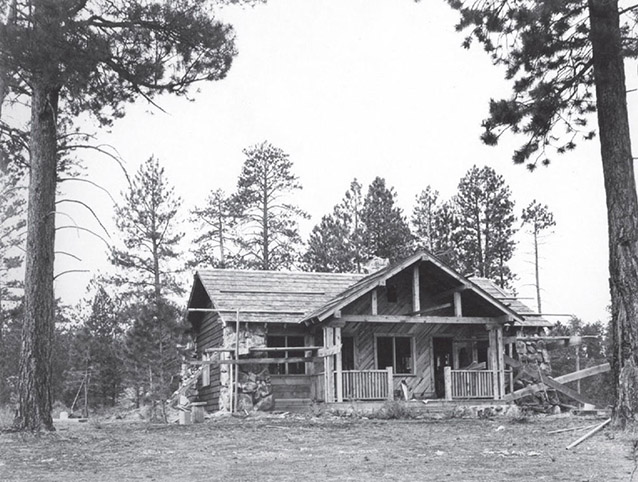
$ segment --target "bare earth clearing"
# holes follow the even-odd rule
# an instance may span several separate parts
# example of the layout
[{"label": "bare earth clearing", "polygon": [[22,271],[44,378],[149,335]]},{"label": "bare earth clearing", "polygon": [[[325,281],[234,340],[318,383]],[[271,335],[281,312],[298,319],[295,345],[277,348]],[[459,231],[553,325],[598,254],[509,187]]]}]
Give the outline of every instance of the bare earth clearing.
[{"label": "bare earth clearing", "polygon": [[531,417],[526,424],[499,417],[493,420],[461,419],[435,420],[373,420],[340,418],[331,416],[269,415],[243,419],[226,417],[212,419],[203,424],[186,426],[123,422],[58,423],[56,433],[39,436],[0,432],[0,481],[117,481],[140,480],[169,481],[223,480],[227,481],[358,480],[542,481],[630,481],[634,467],[633,441],[638,437],[635,431],[616,432],[606,429],[569,451],[564,448],[585,432],[581,431],[547,435],[550,430],[594,424],[600,420],[580,417]]}]

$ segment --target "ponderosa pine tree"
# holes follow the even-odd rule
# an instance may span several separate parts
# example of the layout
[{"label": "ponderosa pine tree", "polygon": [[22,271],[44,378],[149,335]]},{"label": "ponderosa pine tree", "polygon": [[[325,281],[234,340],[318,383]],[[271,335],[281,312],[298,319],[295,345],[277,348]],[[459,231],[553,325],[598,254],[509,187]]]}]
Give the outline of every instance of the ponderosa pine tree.
[{"label": "ponderosa pine tree", "polygon": [[413,209],[411,221],[417,247],[428,250],[434,254],[437,244],[436,221],[440,211],[439,192],[428,185],[416,198],[416,203]]},{"label": "ponderosa pine tree", "polygon": [[611,357],[615,391],[614,419],[616,424],[623,425],[638,414],[638,273],[638,205],[627,107],[624,62],[624,56],[636,57],[638,40],[635,34],[636,5],[621,9],[617,0],[515,1],[505,3],[499,0],[447,0],[462,16],[457,30],[471,29],[464,46],[469,46],[473,37],[483,44],[495,64],[505,66],[507,78],[513,81],[512,98],[490,102],[490,116],[484,123],[483,141],[493,146],[506,130],[525,136],[524,145],[514,153],[514,162],[535,166],[538,161],[547,164],[552,151],[561,153],[575,148],[578,140],[594,138],[595,132],[587,128],[590,114],[596,110],[608,217],[610,284],[614,349]]},{"label": "ponderosa pine tree", "polygon": [[[20,367],[19,406],[15,424],[17,428],[30,430],[53,429],[51,414],[51,350],[54,327],[54,256],[57,173],[62,156],[59,149],[69,149],[68,139],[73,138],[72,119],[83,113],[92,114],[100,125],[108,125],[124,114],[124,106],[139,96],[150,100],[158,93],[185,94],[193,83],[224,78],[235,53],[232,28],[214,20],[209,3],[204,0],[170,0],[160,1],[114,0],[55,1],[45,0],[12,0],[0,2],[0,106],[6,101],[15,101],[29,108],[31,115],[27,125],[13,126],[7,124],[6,108],[2,113],[2,149],[20,149],[29,165],[27,240],[25,271],[25,319]],[[13,153],[6,151],[7,158],[17,158]]]},{"label": "ponderosa pine tree", "polygon": [[297,221],[308,216],[302,209],[288,202],[293,192],[302,188],[297,176],[292,172],[293,163],[282,149],[265,141],[243,150],[246,157],[238,182],[235,201],[242,220],[237,241],[240,251],[240,265],[263,270],[276,270],[290,268],[298,261],[301,242]]},{"label": "ponderosa pine tree", "polygon": [[305,267],[310,271],[331,272],[348,272],[361,273],[363,264],[369,257],[366,250],[365,235],[365,226],[362,219],[364,201],[361,184],[354,178],[341,203],[335,206],[332,213],[323,217],[319,225],[315,226],[311,232],[307,250],[304,256]]},{"label": "ponderosa pine tree", "polygon": [[539,238],[543,232],[556,225],[553,215],[547,205],[542,205],[535,200],[522,211],[521,220],[523,225],[528,226],[533,237],[535,277],[535,284],[537,299],[537,307],[538,313],[542,313],[540,278],[539,247]]},{"label": "ponderosa pine tree", "polygon": [[[182,294],[183,290],[175,276],[184,267],[180,259],[179,243],[184,235],[178,228],[181,200],[175,193],[158,161],[152,157],[140,166],[130,185],[128,192],[124,193],[124,202],[116,207],[116,223],[123,240],[124,248],[120,249],[113,247],[111,251],[111,261],[123,274],[114,278],[119,286],[126,286],[125,295],[134,299],[132,304],[149,303],[154,307],[155,314],[152,319],[156,326],[151,329],[147,324],[140,325],[139,330],[149,330],[147,352],[157,351],[156,362],[167,359],[164,352],[173,353],[174,346],[166,345],[165,341],[176,323],[176,319],[165,317],[174,315],[173,310],[166,309],[167,303],[166,299],[169,294]],[[171,378],[171,367],[159,363],[157,375],[154,380],[154,393],[164,395]],[[158,343],[154,346],[153,335]]]},{"label": "ponderosa pine tree", "polygon": [[362,219],[365,229],[366,248],[369,254],[392,262],[407,256],[413,251],[413,238],[406,220],[401,209],[396,204],[396,194],[393,188],[386,188],[385,178],[376,177],[369,187],[364,203],[362,214]]},{"label": "ponderosa pine tree", "polygon": [[493,280],[502,287],[508,287],[513,278],[513,274],[507,265],[513,255],[515,244],[513,237],[515,231],[514,224],[516,220],[511,193],[502,176],[498,175],[493,169],[487,166],[480,168],[473,166],[459,182],[457,195],[453,199],[459,222],[458,233],[460,256],[463,273],[473,273]]},{"label": "ponderosa pine tree", "polygon": [[120,269],[123,275],[115,278],[117,284],[126,286],[126,292],[137,295],[142,291],[146,291],[151,299],[159,300],[169,294],[181,294],[183,290],[174,275],[184,269],[180,258],[179,243],[185,234],[178,230],[181,200],[175,193],[166,176],[164,169],[154,157],[150,157],[139,168],[131,182],[128,190],[122,194],[124,199],[115,209],[115,222],[123,242],[123,247],[112,246],[110,258],[113,265]]},{"label": "ponderosa pine tree", "polygon": [[206,199],[204,207],[196,208],[191,211],[191,221],[197,224],[199,235],[193,242],[193,261],[189,264],[225,268],[236,266],[236,254],[232,251],[236,235],[235,229],[238,219],[237,209],[234,203],[234,198],[227,196],[220,188],[211,192]]}]

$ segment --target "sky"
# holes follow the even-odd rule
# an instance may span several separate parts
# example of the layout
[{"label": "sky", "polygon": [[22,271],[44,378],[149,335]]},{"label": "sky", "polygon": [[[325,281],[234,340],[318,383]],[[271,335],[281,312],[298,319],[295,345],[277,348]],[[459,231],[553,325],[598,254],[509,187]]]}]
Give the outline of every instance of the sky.
[{"label": "sky", "polygon": [[[467,51],[460,46],[464,36],[453,29],[459,15],[442,0],[415,2],[411,0],[271,0],[265,4],[246,8],[226,7],[219,17],[235,26],[238,54],[225,80],[200,85],[189,99],[166,97],[156,99],[164,113],[142,100],[128,107],[126,117],[117,121],[111,130],[99,132],[99,141],[116,149],[130,175],[152,154],[160,160],[186,209],[202,204],[207,194],[216,187],[232,193],[244,160],[243,149],[266,140],[288,153],[304,189],[296,195],[297,204],[312,216],[301,228],[305,234],[339,203],[355,176],[365,187],[378,175],[398,194],[398,202],[409,218],[417,194],[429,184],[446,200],[455,193],[459,180],[473,165],[489,165],[502,175],[513,192],[517,214],[534,199],[549,206],[558,224],[541,246],[541,282],[544,314],[573,314],[588,322],[608,319],[608,271],[605,199],[598,140],[582,144],[573,152],[555,159],[551,166],[532,173],[511,163],[512,152],[523,140],[508,136],[496,147],[483,146],[479,138],[490,98],[509,97],[509,87],[500,68],[494,67],[478,44]],[[56,292],[66,303],[75,303],[85,295],[85,286],[94,272],[108,268],[105,242],[85,232],[65,229],[58,234],[57,250],[73,252],[81,261],[58,255],[55,271],[86,270],[62,275],[56,280]],[[86,176],[104,189],[77,182],[62,186],[63,196],[87,202],[113,237],[113,197],[117,201],[128,184],[119,165],[105,157],[85,152]],[[535,308],[531,236],[522,231],[517,235],[518,249],[510,267],[519,275],[514,287],[523,300]],[[66,203],[69,220],[97,231],[101,229],[84,208]],[[636,72],[627,71],[627,88],[638,87]],[[637,102],[629,98],[630,122],[636,117]]]}]

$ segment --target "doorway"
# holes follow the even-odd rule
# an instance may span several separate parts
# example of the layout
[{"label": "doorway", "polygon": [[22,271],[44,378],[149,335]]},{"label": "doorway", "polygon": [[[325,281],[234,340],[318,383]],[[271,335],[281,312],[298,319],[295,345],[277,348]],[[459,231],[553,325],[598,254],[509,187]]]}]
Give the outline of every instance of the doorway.
[{"label": "doorway", "polygon": [[453,353],[453,338],[433,338],[433,361],[434,373],[435,391],[437,398],[444,398],[445,394],[444,375],[444,367],[448,366],[452,367]]}]

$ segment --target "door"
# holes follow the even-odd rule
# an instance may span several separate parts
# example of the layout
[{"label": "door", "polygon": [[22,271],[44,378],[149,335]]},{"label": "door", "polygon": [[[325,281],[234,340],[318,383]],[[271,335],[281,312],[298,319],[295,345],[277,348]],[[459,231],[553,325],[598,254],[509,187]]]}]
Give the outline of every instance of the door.
[{"label": "door", "polygon": [[444,375],[444,367],[448,366],[452,366],[453,354],[453,342],[452,338],[433,338],[433,363],[434,371],[435,391],[437,398],[444,398],[445,394]]}]

